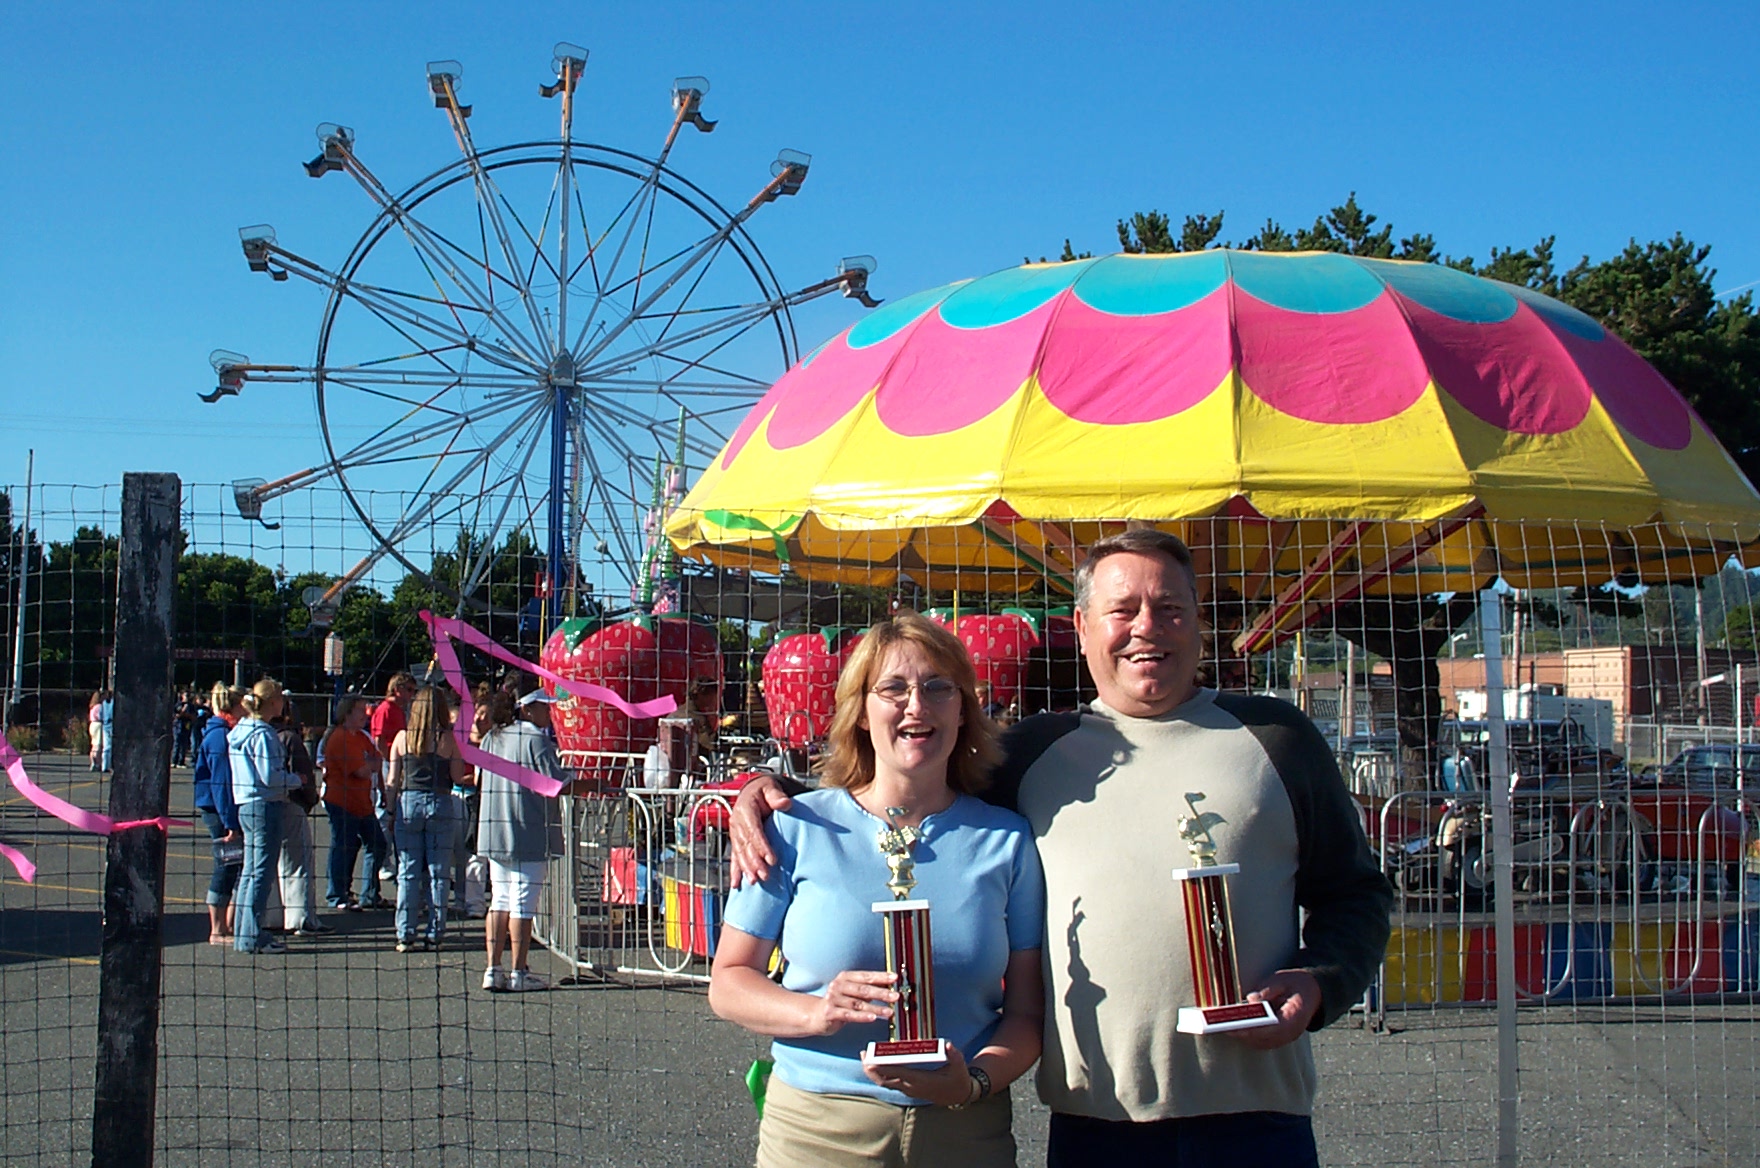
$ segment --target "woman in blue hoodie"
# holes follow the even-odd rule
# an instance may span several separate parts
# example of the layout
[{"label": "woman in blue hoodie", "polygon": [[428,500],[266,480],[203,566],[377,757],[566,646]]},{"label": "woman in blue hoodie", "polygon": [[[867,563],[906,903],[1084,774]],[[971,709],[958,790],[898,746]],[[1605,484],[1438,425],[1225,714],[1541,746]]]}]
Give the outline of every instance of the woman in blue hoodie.
[{"label": "woman in blue hoodie", "polygon": [[240,910],[236,913],[234,944],[237,951],[264,954],[285,953],[286,946],[277,936],[261,934],[261,922],[267,903],[270,882],[275,879],[289,789],[300,785],[300,779],[287,770],[283,749],[272,721],[286,704],[281,684],[265,677],[242,697],[244,716],[227,735],[233,797],[244,836],[245,850],[236,899]]},{"label": "woman in blue hoodie", "polygon": [[210,920],[210,945],[232,944],[234,928],[233,894],[239,877],[240,860],[235,857],[243,839],[232,793],[227,735],[242,713],[243,689],[220,682],[215,684],[209,700],[214,713],[203,729],[194,764],[194,803],[212,837],[214,858],[207,903]]}]

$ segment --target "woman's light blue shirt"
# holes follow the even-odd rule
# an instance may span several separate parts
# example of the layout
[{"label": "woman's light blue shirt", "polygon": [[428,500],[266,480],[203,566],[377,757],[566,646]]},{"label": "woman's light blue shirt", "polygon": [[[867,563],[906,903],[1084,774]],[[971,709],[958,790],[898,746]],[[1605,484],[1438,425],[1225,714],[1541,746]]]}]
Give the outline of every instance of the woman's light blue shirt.
[{"label": "woman's light blue shirt", "polygon": [[[1005,967],[1011,952],[1042,947],[1045,915],[1043,879],[1029,825],[1023,817],[962,795],[947,809],[924,819],[914,851],[916,886],[910,897],[930,901],[937,1032],[969,1058],[989,1041],[1000,1021]],[[871,905],[893,899],[885,884],[890,872],[876,840],[886,825],[841,788],[823,788],[795,798],[791,810],[774,815],[765,828],[779,861],[765,882],[736,890],[727,901],[725,923],[751,935],[778,941],[787,963],[783,984],[789,990],[821,995],[840,971],[885,969],[883,924]],[[889,1038],[887,1022],[846,1026],[830,1037],[774,1040],[775,1074],[792,1086],[810,1092],[862,1095],[898,1104],[918,1102],[872,1083],[863,1072],[859,1055],[868,1043]]]}]

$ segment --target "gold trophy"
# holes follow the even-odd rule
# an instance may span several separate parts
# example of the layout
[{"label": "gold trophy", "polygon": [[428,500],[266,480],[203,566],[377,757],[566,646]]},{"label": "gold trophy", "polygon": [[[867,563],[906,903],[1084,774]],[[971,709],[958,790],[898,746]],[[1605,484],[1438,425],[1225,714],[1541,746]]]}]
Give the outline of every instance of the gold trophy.
[{"label": "gold trophy", "polygon": [[929,901],[907,899],[915,885],[912,848],[923,836],[916,826],[897,826],[896,819],[906,813],[903,807],[887,807],[886,812],[890,826],[878,834],[878,843],[891,874],[887,882],[895,900],[872,904],[872,910],[883,918],[888,971],[896,975],[895,989],[898,994],[891,1020],[891,1040],[868,1043],[864,1058],[874,1064],[939,1066],[947,1061],[947,1042],[935,1036],[934,997]]},{"label": "gold trophy", "polygon": [[1176,827],[1197,867],[1172,871],[1183,892],[1187,937],[1197,1005],[1180,1007],[1176,1027],[1179,1032],[1202,1035],[1275,1024],[1281,1020],[1270,1002],[1244,1002],[1234,941],[1227,877],[1240,871],[1240,864],[1216,864],[1216,846],[1209,831],[1224,820],[1214,812],[1199,812],[1195,804],[1204,799],[1203,793],[1189,793],[1184,797],[1191,814],[1177,818]]}]

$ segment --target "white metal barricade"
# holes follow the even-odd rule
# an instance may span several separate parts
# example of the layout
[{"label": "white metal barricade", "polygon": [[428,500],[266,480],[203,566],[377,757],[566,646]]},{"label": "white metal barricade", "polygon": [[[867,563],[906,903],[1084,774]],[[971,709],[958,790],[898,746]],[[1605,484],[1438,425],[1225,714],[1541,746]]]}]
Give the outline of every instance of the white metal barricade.
[{"label": "white metal barricade", "polygon": [[535,931],[542,942],[571,965],[574,976],[651,978],[706,982],[727,895],[726,829],[731,809],[728,793],[701,787],[644,787],[642,755],[566,752],[564,761],[579,773],[624,780],[599,794],[563,796],[564,854],[553,862]]}]

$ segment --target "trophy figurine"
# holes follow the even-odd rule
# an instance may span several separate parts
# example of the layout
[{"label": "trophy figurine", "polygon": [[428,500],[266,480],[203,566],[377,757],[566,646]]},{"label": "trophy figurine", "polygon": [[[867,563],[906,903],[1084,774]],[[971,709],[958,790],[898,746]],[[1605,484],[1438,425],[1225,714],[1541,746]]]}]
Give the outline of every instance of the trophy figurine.
[{"label": "trophy figurine", "polygon": [[1172,876],[1182,889],[1196,1005],[1180,1007],[1175,1028],[1182,1033],[1207,1034],[1276,1024],[1280,1019],[1270,1002],[1247,1002],[1241,986],[1226,878],[1240,871],[1240,864],[1216,864],[1216,847],[1209,830],[1224,820],[1215,813],[1200,813],[1195,805],[1205,797],[1199,792],[1184,796],[1192,814],[1179,817],[1175,825],[1197,867],[1173,870]]},{"label": "trophy figurine", "polygon": [[891,1020],[891,1040],[868,1043],[865,1059],[874,1064],[939,1066],[947,1061],[947,1042],[935,1036],[930,910],[929,901],[908,899],[915,883],[911,849],[922,837],[918,827],[896,825],[896,819],[906,813],[904,808],[888,807],[886,811],[890,826],[879,833],[878,841],[890,873],[887,884],[895,900],[872,904],[872,912],[882,915],[888,971],[896,975],[895,989],[898,994]]}]

